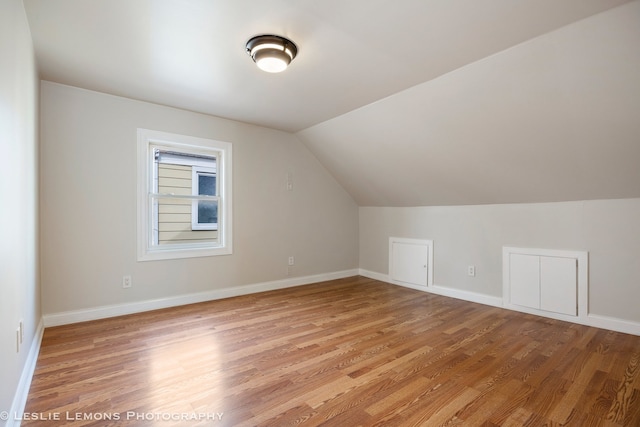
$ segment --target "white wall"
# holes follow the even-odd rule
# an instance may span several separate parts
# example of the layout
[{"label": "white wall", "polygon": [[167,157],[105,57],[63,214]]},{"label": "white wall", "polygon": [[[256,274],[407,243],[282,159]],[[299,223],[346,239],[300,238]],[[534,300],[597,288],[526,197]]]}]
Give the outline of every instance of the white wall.
[{"label": "white wall", "polygon": [[[10,411],[18,388],[21,375],[25,369],[28,353],[35,339],[40,317],[38,274],[37,180],[37,82],[31,38],[22,2],[18,0],[3,0],[0,4],[0,411]],[[21,318],[24,322],[24,339],[20,351],[16,353],[16,329]]]},{"label": "white wall", "polygon": [[[640,199],[627,199],[548,203],[434,207],[394,208],[360,207],[360,269],[388,275],[388,237],[434,239],[434,285],[502,298],[502,246],[589,251],[589,313],[640,323],[640,220]],[[467,265],[476,265],[476,277],[467,276]]]},{"label": "white wall", "polygon": [[[170,297],[278,280],[287,279],[287,257],[293,254],[296,263],[290,277],[324,274],[358,268],[358,209],[354,201],[292,134],[181,110],[42,81],[41,88],[41,229],[42,304],[45,315]],[[136,261],[136,128],[143,128],[231,142],[233,146],[233,164],[234,254],[229,256],[141,262]],[[132,275],[133,288],[122,290],[121,281],[124,274]],[[293,173],[293,192],[286,191],[287,172]]]}]

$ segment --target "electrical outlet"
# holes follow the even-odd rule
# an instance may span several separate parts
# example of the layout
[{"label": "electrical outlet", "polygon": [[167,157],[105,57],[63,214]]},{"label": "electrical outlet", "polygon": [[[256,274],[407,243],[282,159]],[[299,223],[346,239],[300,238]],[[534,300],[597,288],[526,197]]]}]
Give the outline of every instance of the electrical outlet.
[{"label": "electrical outlet", "polygon": [[289,266],[293,266],[295,263],[294,256],[289,256],[288,260],[288,264]]},{"label": "electrical outlet", "polygon": [[123,276],[122,283],[122,287],[125,288],[131,288],[132,286],[132,277],[130,276]]},{"label": "electrical outlet", "polygon": [[476,272],[475,270],[475,266],[471,265],[469,265],[468,268],[468,276],[473,277],[475,277]]}]

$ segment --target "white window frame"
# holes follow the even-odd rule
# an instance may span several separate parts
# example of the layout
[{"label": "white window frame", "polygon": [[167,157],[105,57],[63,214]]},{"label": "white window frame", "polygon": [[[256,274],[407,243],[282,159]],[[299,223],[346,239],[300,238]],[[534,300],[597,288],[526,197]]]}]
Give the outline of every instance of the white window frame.
[{"label": "white window frame", "polygon": [[[232,143],[145,129],[137,129],[138,163],[137,243],[138,261],[145,261],[226,255],[232,254]],[[218,209],[218,237],[216,242],[182,243],[159,245],[154,240],[153,219],[155,214],[151,196],[157,191],[153,152],[157,147],[172,151],[216,157],[216,178]]]},{"label": "white window frame", "polygon": [[[199,177],[202,175],[216,177],[216,184],[215,195],[219,194],[217,174],[216,169],[207,167],[197,166],[192,166],[192,195],[199,195]],[[218,223],[198,223],[198,212],[199,200],[194,200],[192,203],[192,207],[191,224],[192,230],[218,230]]]}]

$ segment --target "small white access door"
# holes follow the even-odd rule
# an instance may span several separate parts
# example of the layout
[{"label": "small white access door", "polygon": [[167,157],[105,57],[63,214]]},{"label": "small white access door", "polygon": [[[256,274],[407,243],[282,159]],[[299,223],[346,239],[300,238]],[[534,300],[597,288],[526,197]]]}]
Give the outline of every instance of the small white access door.
[{"label": "small white access door", "polygon": [[544,310],[559,313],[575,316],[577,315],[577,261],[575,258],[553,257],[542,256],[540,259],[540,308]]},{"label": "small white access door", "polygon": [[392,282],[403,285],[427,287],[432,285],[433,245],[433,240],[423,240],[400,238],[395,238],[391,237],[389,243],[389,275]]},{"label": "small white access door", "polygon": [[510,266],[510,303],[518,305],[538,309],[540,309],[539,267],[539,256],[516,254],[510,254],[509,260]]}]

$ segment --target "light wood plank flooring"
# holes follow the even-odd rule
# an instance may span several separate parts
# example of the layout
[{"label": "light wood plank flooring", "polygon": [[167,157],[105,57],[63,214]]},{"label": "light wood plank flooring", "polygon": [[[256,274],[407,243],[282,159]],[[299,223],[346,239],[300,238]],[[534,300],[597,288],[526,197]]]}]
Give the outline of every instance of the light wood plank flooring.
[{"label": "light wood plank flooring", "polygon": [[[26,406],[27,419],[21,425],[130,426],[284,426],[301,424],[311,426],[547,426],[640,426],[640,337],[577,325],[433,295],[359,277],[47,329]],[[47,416],[58,421],[43,421]]]}]

